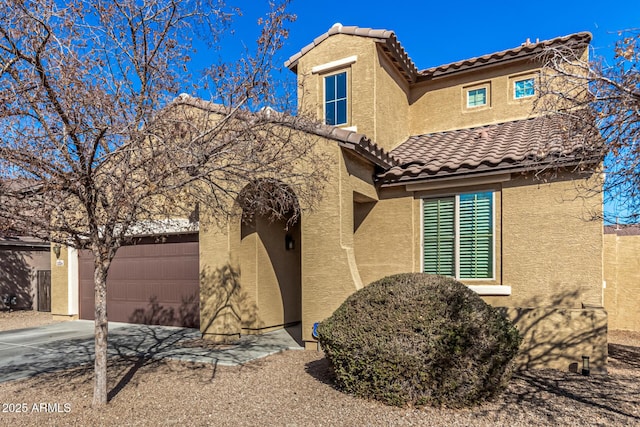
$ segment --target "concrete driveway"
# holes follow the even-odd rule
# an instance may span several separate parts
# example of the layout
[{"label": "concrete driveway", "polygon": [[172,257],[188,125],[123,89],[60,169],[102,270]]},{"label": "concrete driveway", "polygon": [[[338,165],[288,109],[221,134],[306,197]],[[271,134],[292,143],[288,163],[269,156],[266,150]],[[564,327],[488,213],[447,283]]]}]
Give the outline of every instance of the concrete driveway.
[{"label": "concrete driveway", "polygon": [[[251,335],[243,336],[238,343],[218,349],[210,349],[183,345],[187,342],[201,337],[197,329],[130,324],[110,322],[108,352],[110,356],[141,357],[152,359],[174,359],[231,366],[245,363],[252,360],[289,349],[302,349],[286,330],[280,330],[261,335]],[[41,373],[74,367],[82,364],[93,363],[94,355],[93,321],[76,320],[33,328],[0,332],[0,383],[36,375]]]}]

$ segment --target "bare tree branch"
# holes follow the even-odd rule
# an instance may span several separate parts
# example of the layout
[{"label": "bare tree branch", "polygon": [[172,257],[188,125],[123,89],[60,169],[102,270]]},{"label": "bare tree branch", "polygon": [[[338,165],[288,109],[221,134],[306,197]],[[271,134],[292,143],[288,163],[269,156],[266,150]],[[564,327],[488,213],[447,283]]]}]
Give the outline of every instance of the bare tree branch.
[{"label": "bare tree branch", "polygon": [[580,135],[581,142],[586,149],[596,150],[601,147],[604,152],[604,169],[606,176],[603,189],[606,201],[617,204],[619,218],[604,218],[610,221],[635,222],[640,218],[640,148],[639,144],[640,126],[640,73],[638,69],[640,31],[636,30],[619,32],[620,37],[614,49],[615,53],[612,64],[608,64],[603,58],[596,57],[589,60],[583,52],[566,46],[546,49],[540,58],[547,70],[542,76],[539,89],[540,95],[536,108],[543,112],[560,115],[563,119],[563,128],[567,130],[564,140]]},{"label": "bare tree branch", "polygon": [[37,0],[27,3],[9,0],[0,11],[0,159],[0,231],[27,234],[81,249],[90,249],[94,257],[96,347],[94,405],[106,404],[106,347],[107,339],[106,278],[117,249],[137,234],[161,233],[163,224],[184,223],[196,207],[203,207],[211,218],[224,223],[231,215],[262,213],[274,219],[297,220],[302,208],[312,209],[326,180],[327,164],[312,132],[315,122],[258,107],[279,102],[271,74],[276,67],[272,57],[287,36],[286,24],[295,18],[286,11],[288,0],[273,4],[260,23],[261,32],[254,51],[247,51],[238,63],[214,65],[204,77],[216,103],[175,93],[194,86],[185,70],[192,51],[190,34],[199,34],[213,43],[229,28],[231,17],[239,11],[218,0],[125,0],[111,3],[101,0]]}]

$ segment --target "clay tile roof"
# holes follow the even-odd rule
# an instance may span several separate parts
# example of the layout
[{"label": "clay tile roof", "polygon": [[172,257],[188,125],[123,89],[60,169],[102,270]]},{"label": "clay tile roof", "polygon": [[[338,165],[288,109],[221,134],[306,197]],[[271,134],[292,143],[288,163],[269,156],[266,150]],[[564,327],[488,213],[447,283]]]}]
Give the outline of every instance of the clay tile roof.
[{"label": "clay tile roof", "polygon": [[604,234],[615,234],[619,236],[635,236],[640,235],[640,224],[623,224],[619,225],[610,225],[604,227]]},{"label": "clay tile roof", "polygon": [[600,156],[598,152],[586,152],[582,143],[582,135],[576,136],[569,144],[563,143],[564,137],[559,117],[549,116],[540,117],[508,122],[480,127],[413,136],[389,153],[402,163],[378,175],[378,179],[384,183],[403,182],[417,179],[434,178],[475,173],[506,171],[518,169],[534,169],[555,159],[561,158],[566,164],[580,160],[592,161]]},{"label": "clay tile roof", "polygon": [[[399,164],[399,160],[373,142],[363,134],[332,126],[309,121],[302,117],[294,116],[276,111],[270,108],[266,108],[258,112],[238,111],[235,115],[236,119],[251,120],[264,119],[271,123],[289,127],[336,141],[341,146],[357,153],[366,159],[386,170]],[[190,96],[186,94],[182,94],[174,99],[173,104],[178,105],[187,105],[221,114],[230,114],[230,110],[222,105]]]},{"label": "clay tile roof", "polygon": [[527,41],[518,47],[464,60],[435,67],[419,71],[419,76],[425,78],[436,77],[486,65],[498,63],[514,59],[523,58],[539,54],[544,49],[548,47],[559,46],[564,46],[576,48],[586,47],[592,39],[591,33],[587,32],[582,32],[547,40],[531,43]]},{"label": "clay tile roof", "polygon": [[0,235],[0,247],[4,247],[8,246],[13,247],[40,248],[49,248],[50,244],[49,242],[42,240],[38,238],[27,236],[22,236]]},{"label": "clay tile roof", "polygon": [[418,71],[415,65],[398,40],[393,31],[381,29],[362,28],[354,26],[346,26],[336,23],[325,33],[316,38],[309,44],[292,56],[285,62],[285,66],[290,69],[295,71],[299,59],[311,50],[328,38],[337,34],[342,34],[372,38],[376,39],[382,49],[387,55],[394,65],[409,83],[415,82],[418,75]]},{"label": "clay tile roof", "polygon": [[387,152],[362,134],[328,125],[318,125],[312,133],[337,141],[341,147],[354,151],[366,159],[386,170],[400,164],[400,160],[390,153]]}]

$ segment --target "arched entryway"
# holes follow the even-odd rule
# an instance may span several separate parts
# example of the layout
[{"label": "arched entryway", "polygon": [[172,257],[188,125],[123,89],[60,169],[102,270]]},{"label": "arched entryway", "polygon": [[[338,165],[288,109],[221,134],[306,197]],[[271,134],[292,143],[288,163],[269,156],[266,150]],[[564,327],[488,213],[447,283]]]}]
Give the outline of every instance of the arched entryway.
[{"label": "arched entryway", "polygon": [[[253,297],[255,304],[255,315],[249,315],[242,319],[243,328],[246,333],[259,333],[286,327],[297,341],[301,342],[301,334],[299,326],[302,314],[301,292],[301,226],[297,206],[292,206],[280,215],[275,215],[273,210],[265,209],[244,213],[241,222],[240,262],[242,287]],[[292,191],[286,187],[286,191]]]}]

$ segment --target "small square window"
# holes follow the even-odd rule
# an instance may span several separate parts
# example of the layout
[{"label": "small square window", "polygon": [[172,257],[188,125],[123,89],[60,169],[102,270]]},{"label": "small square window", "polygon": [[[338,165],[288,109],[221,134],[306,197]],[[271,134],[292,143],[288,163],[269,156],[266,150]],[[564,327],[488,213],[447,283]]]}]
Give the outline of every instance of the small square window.
[{"label": "small square window", "polygon": [[514,98],[519,99],[533,96],[535,93],[534,82],[534,78],[523,79],[525,80],[514,81]]},{"label": "small square window", "polygon": [[467,107],[473,107],[482,106],[487,104],[487,95],[486,97],[487,92],[486,88],[479,88],[477,89],[468,90],[467,95]]}]

